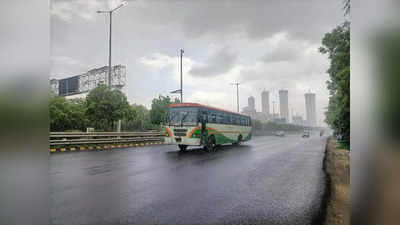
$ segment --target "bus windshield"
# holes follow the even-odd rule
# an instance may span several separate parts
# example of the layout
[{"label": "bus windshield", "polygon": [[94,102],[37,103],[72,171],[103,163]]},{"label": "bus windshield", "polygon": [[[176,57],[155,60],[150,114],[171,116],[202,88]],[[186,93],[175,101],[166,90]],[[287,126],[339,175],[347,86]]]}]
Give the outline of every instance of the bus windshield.
[{"label": "bus windshield", "polygon": [[172,126],[175,125],[196,125],[197,123],[198,108],[188,107],[178,107],[174,108],[169,108],[168,114],[167,123]]}]

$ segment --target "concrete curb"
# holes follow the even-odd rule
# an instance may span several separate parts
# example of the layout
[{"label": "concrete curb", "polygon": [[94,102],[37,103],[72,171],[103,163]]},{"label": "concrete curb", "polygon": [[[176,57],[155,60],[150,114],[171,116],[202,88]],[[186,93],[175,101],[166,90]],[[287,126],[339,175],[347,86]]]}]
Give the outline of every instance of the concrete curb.
[{"label": "concrete curb", "polygon": [[328,145],[332,137],[331,136],[327,138],[322,164],[322,168],[325,178],[325,185],[324,192],[322,196],[320,207],[318,212],[313,219],[311,223],[311,225],[324,225],[326,220],[328,204],[330,200],[331,194],[331,178],[327,170],[326,164],[327,160],[328,150]]}]

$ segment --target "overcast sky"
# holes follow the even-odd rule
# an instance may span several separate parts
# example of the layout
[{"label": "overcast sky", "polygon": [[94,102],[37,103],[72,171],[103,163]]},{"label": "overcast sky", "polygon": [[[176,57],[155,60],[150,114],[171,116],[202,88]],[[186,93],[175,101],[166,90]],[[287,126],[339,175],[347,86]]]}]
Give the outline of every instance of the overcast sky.
[{"label": "overcast sky", "polygon": [[[236,110],[236,91],[230,82],[240,82],[240,108],[247,106],[247,98],[251,95],[255,97],[257,111],[261,111],[261,93],[263,89],[270,91],[270,102],[278,100],[278,89],[285,89],[289,90],[289,109],[305,117],[304,93],[310,90],[316,93],[317,120],[320,125],[324,118],[323,113],[328,104],[328,93],[325,82],[329,78],[326,73],[329,63],[327,56],[318,52],[323,35],[344,21],[341,0],[280,0],[250,1],[232,0],[228,1],[198,0],[136,0],[121,8],[113,16],[113,65],[122,64],[127,66],[127,84],[124,89],[130,103],[143,104],[149,107],[152,99],[160,94],[174,96],[168,93],[179,88],[179,49],[184,48],[185,52],[183,61],[184,81],[184,101],[203,103],[231,110]],[[108,64],[108,18],[106,14],[97,14],[96,10],[107,10],[120,4],[121,0],[51,0],[51,77],[62,78],[83,73],[93,68],[100,67]]]}]

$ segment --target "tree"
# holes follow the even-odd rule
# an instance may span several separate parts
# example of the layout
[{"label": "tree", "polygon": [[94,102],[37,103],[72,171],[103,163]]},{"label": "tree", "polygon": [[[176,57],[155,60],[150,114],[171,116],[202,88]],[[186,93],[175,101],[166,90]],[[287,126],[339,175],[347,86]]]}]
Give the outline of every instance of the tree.
[{"label": "tree", "polygon": [[58,96],[53,93],[50,97],[49,107],[50,127],[50,131],[57,131],[76,130],[85,131],[88,121],[85,115],[86,108],[85,106],[86,104],[84,99],[67,100],[63,97]]},{"label": "tree", "polygon": [[171,103],[179,103],[179,101],[177,98],[172,102],[170,97],[168,96],[165,97],[161,95],[158,96],[160,97],[152,99],[152,103],[150,113],[150,119],[151,123],[159,125],[160,124],[164,123],[166,119],[168,111],[168,108]]},{"label": "tree", "polygon": [[89,121],[85,114],[86,112],[86,100],[84,99],[79,99],[81,98],[77,99],[68,100],[69,104],[70,111],[69,114],[69,121],[71,125],[71,130],[76,130],[85,131],[87,126],[88,126]]},{"label": "tree", "polygon": [[150,122],[149,111],[145,106],[141,105],[136,105],[134,104],[130,106],[130,107],[132,111],[135,111],[135,117],[128,118],[124,117],[122,125],[122,130],[127,131],[142,131],[160,128],[156,125]]},{"label": "tree", "polygon": [[330,79],[327,83],[327,87],[330,93],[329,103],[325,121],[333,128],[336,134],[342,136],[342,141],[349,145],[350,141],[350,22],[345,22],[329,33],[326,33],[322,41],[322,47],[318,50],[323,54],[328,54],[330,61],[330,66],[327,72],[329,75]]},{"label": "tree", "polygon": [[90,92],[86,98],[86,108],[87,106],[86,114],[89,120],[91,125],[95,127],[96,129],[100,129],[108,131],[112,131],[114,121],[116,121],[123,118],[123,117],[127,112],[129,104],[125,95],[121,91],[117,89],[111,90],[105,85],[101,84]]},{"label": "tree", "polygon": [[50,129],[50,131],[63,131],[67,129],[68,129],[68,103],[65,98],[52,94],[50,97],[49,106]]}]

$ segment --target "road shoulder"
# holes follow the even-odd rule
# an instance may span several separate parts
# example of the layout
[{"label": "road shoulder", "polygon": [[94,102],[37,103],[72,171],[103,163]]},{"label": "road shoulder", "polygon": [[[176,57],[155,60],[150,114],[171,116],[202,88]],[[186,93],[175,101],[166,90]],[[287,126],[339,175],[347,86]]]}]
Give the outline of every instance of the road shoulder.
[{"label": "road shoulder", "polygon": [[345,149],[341,149],[338,143],[334,138],[330,138],[327,143],[326,160],[325,158],[324,164],[325,171],[329,177],[330,182],[328,182],[330,192],[327,207],[325,223],[327,225],[345,225],[350,224],[350,151]]}]

